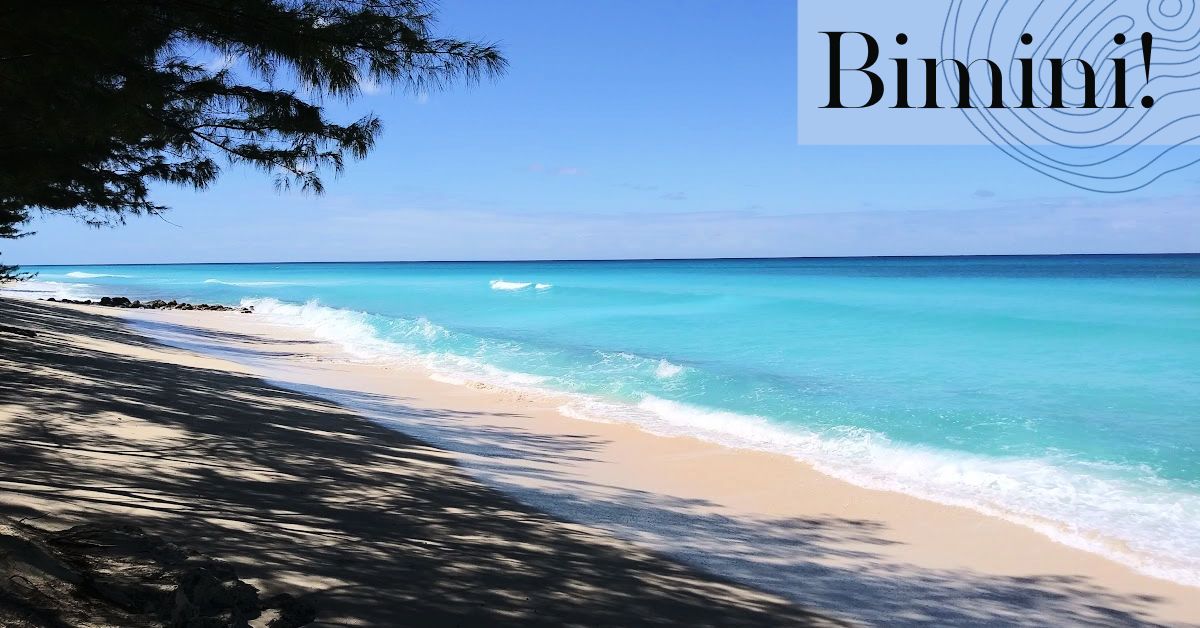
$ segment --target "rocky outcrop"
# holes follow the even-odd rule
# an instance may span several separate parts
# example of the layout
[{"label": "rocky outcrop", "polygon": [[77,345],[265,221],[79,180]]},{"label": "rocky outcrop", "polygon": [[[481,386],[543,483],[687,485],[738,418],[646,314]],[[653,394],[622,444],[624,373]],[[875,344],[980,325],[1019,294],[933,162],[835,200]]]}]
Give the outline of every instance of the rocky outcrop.
[{"label": "rocky outcrop", "polygon": [[134,309],[169,309],[211,311],[237,311],[243,313],[253,313],[253,306],[243,307],[201,303],[202,304],[180,303],[174,300],[164,301],[160,299],[144,302],[137,300],[131,301],[128,297],[119,296],[117,297],[103,297],[98,301],[49,298],[45,301],[81,305],[97,305],[107,307],[114,307]]}]

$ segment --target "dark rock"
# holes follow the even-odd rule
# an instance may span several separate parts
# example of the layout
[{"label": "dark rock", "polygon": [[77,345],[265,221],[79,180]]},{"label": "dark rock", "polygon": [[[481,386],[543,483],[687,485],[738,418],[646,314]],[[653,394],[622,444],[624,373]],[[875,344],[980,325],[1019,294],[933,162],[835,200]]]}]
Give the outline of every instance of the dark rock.
[{"label": "dark rock", "polygon": [[240,311],[241,313],[246,314],[253,313],[253,308],[243,307]]},{"label": "dark rock", "polygon": [[[76,621],[48,621],[18,625],[84,626],[94,624],[87,619],[106,618],[105,625],[140,626],[169,626],[173,628],[247,628],[249,619],[276,628],[298,628],[313,622],[317,613],[310,603],[283,594],[261,601],[256,588],[239,579],[232,564],[204,556],[131,526],[87,524],[56,532],[45,531],[0,517],[0,547],[7,565],[27,566],[16,572],[31,574],[17,583],[19,590],[40,592],[38,616],[68,618]],[[5,604],[0,604],[0,625],[8,626]],[[13,584],[0,582],[0,594],[10,594]]]},{"label": "dark rock", "polygon": [[219,618],[228,619],[228,623],[219,623],[215,625],[241,625],[240,621],[260,615],[260,605],[255,587],[237,579],[233,569],[228,564],[212,561],[187,569],[181,576],[175,594],[175,607],[172,613],[172,624],[191,626],[208,625],[212,621],[196,622],[201,618],[208,620]]},{"label": "dark rock", "polygon": [[[98,304],[102,306],[117,307],[129,307],[133,304],[127,297],[120,296],[116,297],[102,297]],[[86,303],[90,304],[90,300]]]},{"label": "dark rock", "polygon": [[315,621],[317,614],[315,607],[306,600],[296,598],[285,592],[264,600],[263,605],[264,609],[275,609],[279,610],[279,615],[267,624],[267,628],[298,628]]},{"label": "dark rock", "polygon": [[198,304],[182,303],[174,300],[164,301],[160,299],[144,302],[139,300],[133,301],[126,297],[121,296],[111,297],[106,296],[101,298],[97,303],[90,300],[79,300],[47,298],[43,300],[71,304],[90,305],[94,304],[107,307],[118,307],[136,309],[171,309],[209,311],[239,311],[243,313],[251,313],[255,310],[252,305],[244,307],[202,303]]}]

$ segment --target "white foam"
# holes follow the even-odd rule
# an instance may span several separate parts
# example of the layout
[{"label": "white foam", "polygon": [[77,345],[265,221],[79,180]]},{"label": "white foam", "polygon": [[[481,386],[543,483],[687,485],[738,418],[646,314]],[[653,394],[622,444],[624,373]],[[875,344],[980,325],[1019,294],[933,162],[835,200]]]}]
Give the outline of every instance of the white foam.
[{"label": "white foam", "polygon": [[[1112,470],[1084,468],[1066,461],[997,458],[895,443],[880,433],[852,426],[840,426],[818,432],[798,426],[778,424],[760,416],[710,409],[645,394],[637,404],[611,401],[592,396],[545,390],[546,377],[506,371],[467,356],[421,351],[381,339],[365,313],[329,308],[312,301],[303,305],[286,304],[272,299],[245,299],[242,303],[275,320],[312,329],[318,337],[339,343],[356,357],[402,361],[432,369],[431,380],[460,385],[478,381],[506,388],[556,395],[570,399],[558,409],[564,416],[592,421],[630,423],[654,434],[691,436],[734,447],[782,453],[813,465],[817,470],[860,486],[905,493],[944,504],[966,507],[1031,527],[1061,543],[1100,554],[1148,574],[1187,584],[1200,586],[1200,495],[1172,488],[1151,473],[1137,482]],[[408,320],[388,319],[400,337],[440,338],[451,333],[426,319]],[[654,371],[677,375],[683,368],[661,359]],[[604,359],[641,360],[629,354],[612,354]]]},{"label": "white foam", "polygon": [[501,369],[482,361],[469,357],[447,353],[423,355],[423,364],[429,368],[451,370],[466,379],[524,391],[530,391],[534,387],[547,381],[546,377],[538,375]]},{"label": "white foam", "polygon": [[533,284],[530,282],[511,282],[497,279],[489,282],[490,285],[493,290],[520,290],[528,287]]},{"label": "white foam", "polygon": [[1030,527],[1060,543],[1105,556],[1147,574],[1194,586],[1200,585],[1200,495],[1165,488],[1157,478],[1146,478],[1145,482],[1081,472],[1044,460],[996,458],[896,444],[880,433],[845,425],[820,434],[801,428],[774,424],[762,417],[702,408],[647,395],[642,401],[634,405],[579,398],[558,409],[567,417],[604,422],[628,422],[657,435],[697,437],[729,446],[782,453],[806,462],[824,473],[863,487],[904,493],[944,504],[965,507]]},{"label": "white foam", "polygon": [[241,306],[252,306],[257,314],[266,316],[273,322],[310,329],[318,338],[337,343],[358,359],[394,361],[430,369],[446,377],[451,377],[464,382],[477,381],[498,386],[523,389],[547,381],[544,376],[505,370],[466,356],[422,350],[401,343],[406,338],[430,341],[448,337],[449,331],[422,317],[414,320],[388,318],[377,321],[382,325],[390,326],[392,334],[400,343],[381,338],[367,313],[327,307],[312,299],[303,305],[285,303],[272,298],[242,299]]},{"label": "white foam", "polygon": [[402,336],[407,337],[418,337],[426,341],[433,341],[444,338],[449,337],[449,331],[442,327],[433,323],[423,316],[411,322],[401,331]]},{"label": "white foam", "polygon": [[79,271],[74,271],[66,274],[67,277],[76,278],[93,278],[114,277],[118,278],[127,277],[129,275],[97,273],[91,273]]},{"label": "white foam", "polygon": [[51,298],[80,300],[99,299],[92,291],[96,287],[86,283],[27,280],[3,285],[0,289],[7,295],[18,298],[37,299]]},{"label": "white foam", "polygon": [[553,284],[545,283],[535,283],[535,290],[547,290],[553,287]]},{"label": "white foam", "polygon": [[660,379],[668,379],[680,374],[683,370],[683,367],[674,364],[664,359],[660,359],[655,369],[655,376]]},{"label": "white foam", "polygon": [[323,306],[313,299],[302,305],[289,304],[270,298],[251,298],[240,301],[243,307],[252,306],[256,314],[263,315],[277,323],[301,327],[311,330],[316,337],[339,344],[356,357],[371,359],[392,355],[398,350],[399,346],[382,340],[367,320],[367,314]]}]

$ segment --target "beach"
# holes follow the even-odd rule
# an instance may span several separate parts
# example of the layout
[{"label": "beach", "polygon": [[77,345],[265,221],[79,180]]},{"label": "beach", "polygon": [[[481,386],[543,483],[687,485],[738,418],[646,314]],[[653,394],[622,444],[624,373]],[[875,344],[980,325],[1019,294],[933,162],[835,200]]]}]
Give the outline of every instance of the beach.
[{"label": "beach", "polygon": [[0,26],[0,291],[0,628],[303,628],[307,626],[981,626],[1200,627],[1200,216],[1196,169],[1189,65],[1200,67],[1200,12],[1186,2],[877,4],[842,10],[838,3],[440,2],[436,0],[192,0],[182,3],[16,3]]},{"label": "beach", "polygon": [[656,435],[629,424],[572,419],[561,414],[562,399],[478,382],[435,380],[427,369],[360,360],[303,328],[282,325],[255,314],[114,309],[3,299],[4,323],[36,330],[37,339],[3,335],[6,390],[0,410],[4,434],[3,516],[38,518],[39,525],[64,526],[95,518],[127,520],[197,545],[238,565],[241,576],[262,589],[312,596],[320,625],[387,625],[395,616],[469,623],[772,625],[843,621],[881,625],[1193,625],[1200,621],[1198,589],[1145,575],[1097,554],[1068,547],[1030,528],[971,510],[844,483],[788,456],[729,447],[689,437]]}]

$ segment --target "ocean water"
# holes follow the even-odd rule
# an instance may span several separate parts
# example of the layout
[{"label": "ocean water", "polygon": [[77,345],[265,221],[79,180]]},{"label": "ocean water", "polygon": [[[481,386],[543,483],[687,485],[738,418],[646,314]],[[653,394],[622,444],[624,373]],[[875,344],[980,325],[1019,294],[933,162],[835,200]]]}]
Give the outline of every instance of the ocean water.
[{"label": "ocean water", "polygon": [[311,329],[362,359],[419,362],[445,382],[487,381],[498,385],[565,392],[564,415],[592,420],[631,422],[655,433],[689,434],[731,445],[785,453],[862,486],[900,491],[1018,521],[1065,543],[1109,556],[1152,575],[1200,586],[1200,256],[1058,256],[1020,257],[478,263],[349,263],[32,267],[37,279],[5,291],[19,296],[92,298],[107,295],[255,305],[258,315]]}]

